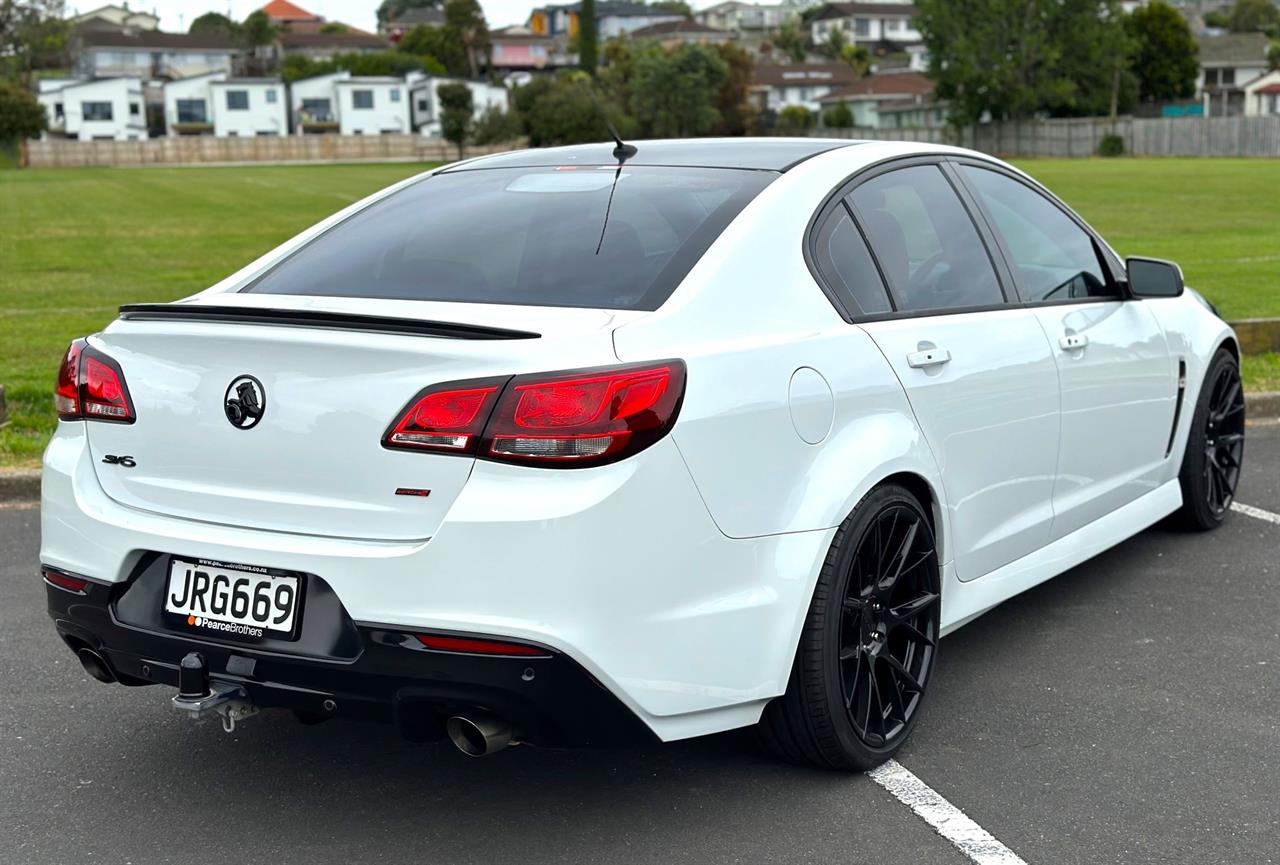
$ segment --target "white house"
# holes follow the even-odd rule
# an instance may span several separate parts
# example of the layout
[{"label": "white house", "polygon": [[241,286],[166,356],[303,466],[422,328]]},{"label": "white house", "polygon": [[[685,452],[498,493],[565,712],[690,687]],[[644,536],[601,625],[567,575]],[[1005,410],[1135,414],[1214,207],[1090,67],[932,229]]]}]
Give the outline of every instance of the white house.
[{"label": "white house", "polygon": [[[685,15],[625,0],[602,0],[595,5],[597,31],[602,41],[657,23],[683,19]],[[572,3],[535,8],[531,11],[527,26],[534,35],[570,38],[578,33],[581,3]]]},{"label": "white house", "polygon": [[821,106],[819,100],[836,90],[852,83],[855,78],[853,70],[848,64],[823,63],[819,64],[759,64],[755,66],[751,91],[757,108],[761,110],[778,111],[787,106],[794,105],[802,106],[811,111],[818,111]]},{"label": "white house", "polygon": [[293,111],[295,132],[302,134],[337,132],[344,135],[363,134],[406,133],[411,131],[409,111],[408,86],[404,80],[392,77],[368,76],[354,77],[346,70],[294,82],[290,88],[290,103]]},{"label": "white house", "polygon": [[44,106],[50,121],[50,133],[84,141],[97,140],[146,140],[148,136],[142,80],[135,78],[111,78],[92,80],[58,79],[42,81],[37,99]]},{"label": "white house", "polygon": [[237,52],[226,37],[214,34],[178,34],[132,28],[119,30],[83,28],[77,31],[73,39],[76,73],[84,77],[135,76],[143,78],[183,78],[215,71],[231,72],[233,57]]},{"label": "white house", "polygon": [[1245,96],[1244,111],[1246,116],[1280,116],[1280,70],[1275,70],[1254,79],[1245,85],[1244,90]]},{"label": "white house", "polygon": [[157,16],[146,12],[129,9],[127,2],[123,5],[106,5],[68,18],[67,23],[73,26],[89,25],[112,26],[119,28],[130,27],[153,30],[157,29],[160,20]]},{"label": "white house", "polygon": [[506,87],[486,83],[430,76],[419,73],[410,73],[407,77],[411,108],[412,128],[421,132],[424,136],[437,137],[441,135],[440,108],[436,90],[445,83],[464,83],[471,90],[473,105],[473,116],[477,121],[488,109],[508,110],[508,92]]},{"label": "white house", "polygon": [[225,73],[216,72],[201,76],[169,82],[164,85],[164,111],[166,128],[169,135],[214,135],[218,137],[253,136],[276,136],[288,134],[286,91],[283,83],[278,79],[260,78],[228,78]]},{"label": "white house", "polygon": [[848,3],[828,3],[811,20],[811,39],[816,44],[825,44],[836,29],[842,32],[848,44],[883,44],[902,48],[922,42],[922,34],[913,26],[915,7],[909,2],[882,2],[872,3],[852,2]]},{"label": "white house", "polygon": [[797,8],[786,4],[757,4],[742,2],[738,0],[728,0],[694,13],[694,20],[713,28],[738,33],[765,32],[776,32],[784,22],[797,16]]},{"label": "white house", "polygon": [[1246,111],[1245,86],[1269,70],[1268,55],[1270,40],[1263,33],[1234,33],[1220,36],[1205,36],[1198,39],[1200,70],[1197,80],[1197,91],[1211,116],[1239,115]]}]

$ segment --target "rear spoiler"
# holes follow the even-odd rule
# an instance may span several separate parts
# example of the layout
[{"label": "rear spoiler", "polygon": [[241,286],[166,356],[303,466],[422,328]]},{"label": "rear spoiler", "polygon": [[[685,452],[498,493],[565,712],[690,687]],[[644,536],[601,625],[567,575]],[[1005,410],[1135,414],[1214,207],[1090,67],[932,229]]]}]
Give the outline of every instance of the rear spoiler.
[{"label": "rear spoiler", "polygon": [[170,320],[216,322],[363,331],[460,339],[488,340],[533,339],[542,335],[535,332],[471,324],[309,310],[281,309],[195,304],[131,304],[118,307],[121,320],[147,321]]}]

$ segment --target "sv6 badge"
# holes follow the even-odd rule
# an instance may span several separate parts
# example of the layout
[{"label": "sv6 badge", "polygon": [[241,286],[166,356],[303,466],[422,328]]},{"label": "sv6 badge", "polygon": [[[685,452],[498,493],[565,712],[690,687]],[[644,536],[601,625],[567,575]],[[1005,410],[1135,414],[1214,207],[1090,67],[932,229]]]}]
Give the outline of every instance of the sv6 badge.
[{"label": "sv6 badge", "polygon": [[110,465],[118,465],[127,468],[132,468],[136,466],[134,458],[130,455],[120,455],[106,454],[100,462]]}]

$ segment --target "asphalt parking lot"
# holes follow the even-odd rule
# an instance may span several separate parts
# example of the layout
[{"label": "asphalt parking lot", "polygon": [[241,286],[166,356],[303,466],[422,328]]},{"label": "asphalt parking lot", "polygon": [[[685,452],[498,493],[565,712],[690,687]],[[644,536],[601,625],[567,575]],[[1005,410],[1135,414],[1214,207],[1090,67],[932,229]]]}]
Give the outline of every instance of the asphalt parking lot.
[{"label": "asphalt parking lot", "polygon": [[[304,728],[284,714],[264,713],[225,735],[215,722],[193,724],[170,709],[166,689],[104,686],[88,678],[52,632],[37,571],[38,509],[8,505],[0,514],[0,862],[426,862],[717,863],[721,862],[960,863],[968,859],[866,775],[846,776],[776,764],[740,733],[636,750],[556,751],[516,748],[482,761],[465,758],[450,746],[405,744],[390,728],[342,721]],[[1280,525],[1236,512],[1220,532],[1192,537],[1160,526],[1006,604],[944,641],[928,707],[900,762],[1029,863],[1272,863],[1280,853]],[[1280,514],[1280,426],[1250,429],[1238,502]]]}]

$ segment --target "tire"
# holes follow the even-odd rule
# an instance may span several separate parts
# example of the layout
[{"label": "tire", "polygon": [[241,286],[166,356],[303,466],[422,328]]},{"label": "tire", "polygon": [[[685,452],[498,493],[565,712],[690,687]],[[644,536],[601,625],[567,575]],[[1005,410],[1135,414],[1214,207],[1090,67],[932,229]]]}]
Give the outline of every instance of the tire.
[{"label": "tire", "polygon": [[1244,452],[1245,410],[1239,364],[1227,349],[1220,349],[1209,364],[1194,410],[1179,477],[1184,502],[1176,518],[1184,528],[1194,531],[1205,531],[1217,528],[1226,519],[1240,476]]},{"label": "tire", "polygon": [[919,716],[934,663],[939,630],[940,576],[932,526],[923,506],[907,488],[888,483],[868,493],[838,530],[823,566],[799,642],[787,690],[766,707],[759,726],[764,743],[783,759],[832,769],[864,771],[892,758],[909,736]]}]

